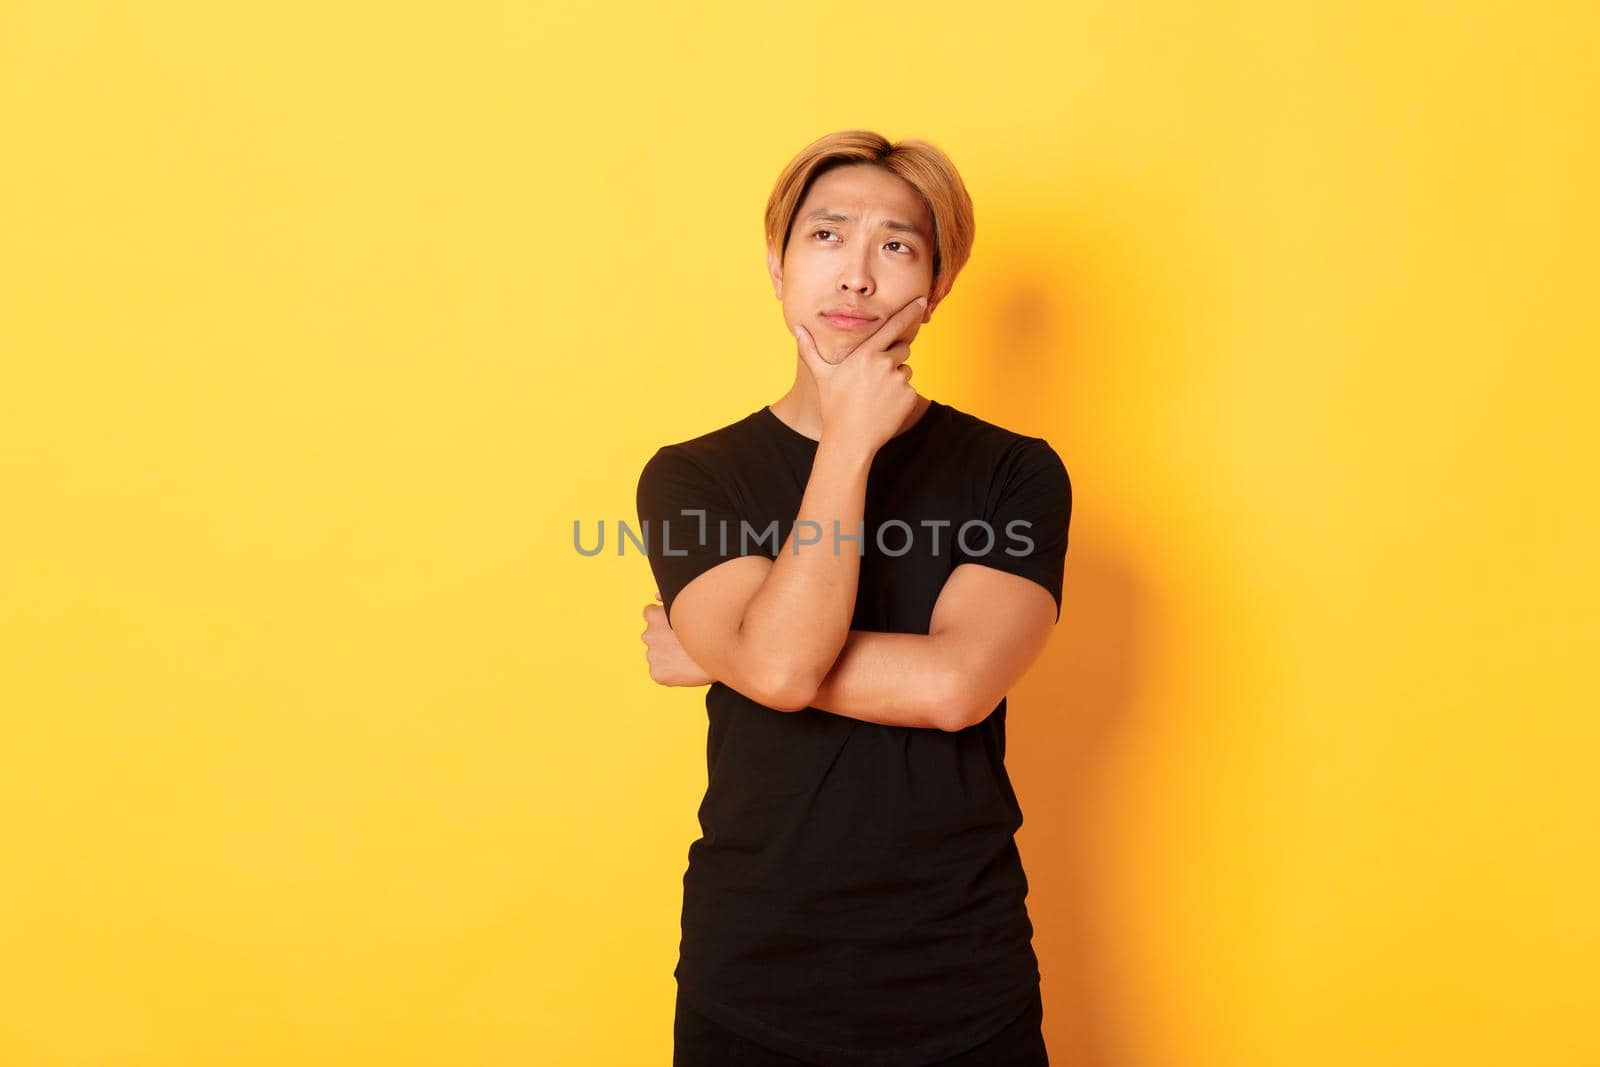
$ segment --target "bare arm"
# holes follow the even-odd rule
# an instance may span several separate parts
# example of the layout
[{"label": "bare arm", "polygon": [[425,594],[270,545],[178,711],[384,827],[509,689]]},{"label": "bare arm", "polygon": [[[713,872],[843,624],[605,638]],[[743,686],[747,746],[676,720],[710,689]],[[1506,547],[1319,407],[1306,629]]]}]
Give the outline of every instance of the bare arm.
[{"label": "bare arm", "polygon": [[866,721],[956,731],[984,720],[1042,653],[1056,620],[1056,603],[1050,593],[1034,581],[980,565],[965,564],[954,569],[936,601],[927,635],[852,631],[839,658],[814,695],[811,707]]},{"label": "bare arm", "polygon": [[909,387],[908,345],[899,339],[916,323],[927,302],[912,300],[837,364],[823,360],[806,330],[797,327],[798,352],[816,382],[823,416],[822,434],[794,524],[775,561],[750,555],[718,564],[693,579],[680,590],[673,602],[673,627],[686,652],[710,673],[757,702],[785,712],[806,708],[844,644],[853,614],[859,574],[859,544],[836,551],[834,533],[860,537],[868,472],[875,453],[913,409],[918,395]]},{"label": "bare arm", "polygon": [[690,581],[673,602],[673,627],[686,652],[716,678],[759,703],[785,712],[807,707],[817,685],[843,646],[853,609],[859,572],[859,556],[853,551],[832,552],[832,521],[837,518],[844,533],[854,531],[862,518],[870,453],[824,445],[819,448],[794,526],[774,561],[763,556],[747,556],[721,563]]},{"label": "bare arm", "polygon": [[[970,563],[956,568],[940,593],[927,635],[849,630],[842,651],[806,706],[869,722],[954,731],[983,720],[1030,667],[1046,645],[1057,614],[1051,594],[1033,581]],[[667,685],[705,685],[715,677],[686,654],[657,604],[645,608],[648,626],[642,637],[648,647],[652,679]]]}]

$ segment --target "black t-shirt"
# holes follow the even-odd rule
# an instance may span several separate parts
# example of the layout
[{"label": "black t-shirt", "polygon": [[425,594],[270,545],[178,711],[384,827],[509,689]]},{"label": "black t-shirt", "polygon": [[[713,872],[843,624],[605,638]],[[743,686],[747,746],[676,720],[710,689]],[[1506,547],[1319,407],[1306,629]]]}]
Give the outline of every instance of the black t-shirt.
[{"label": "black t-shirt", "polygon": [[[958,731],[879,725],[813,708],[787,714],[768,708],[717,682],[708,687],[707,789],[698,812],[702,836],[688,848],[677,981],[687,1000],[703,1014],[751,1040],[817,1064],[917,1067],[980,1045],[1023,1011],[1040,982],[1025,899],[1028,885],[1013,837],[1023,817],[1004,765],[1006,700],[980,724]],[[1062,460],[1044,439],[1018,434],[933,400],[916,423],[881,446],[869,469],[862,529],[840,531],[840,551],[862,551],[852,630],[926,634],[939,591],[954,567],[971,561],[1035,580],[1053,595],[1059,612],[1071,501],[1071,486]],[[763,407],[729,426],[657,450],[642,471],[636,495],[642,534],[668,619],[675,599],[692,578],[733,557],[759,553],[775,560],[794,524],[818,445]],[[826,551],[834,532],[802,526],[800,533]]]}]

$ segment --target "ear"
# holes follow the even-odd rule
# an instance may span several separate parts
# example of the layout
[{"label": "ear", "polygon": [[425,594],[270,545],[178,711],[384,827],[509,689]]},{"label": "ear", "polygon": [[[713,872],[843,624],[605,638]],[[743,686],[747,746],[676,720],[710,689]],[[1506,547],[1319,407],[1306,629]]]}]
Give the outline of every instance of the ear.
[{"label": "ear", "polygon": [[767,264],[776,297],[782,300],[782,268],[781,263],[774,249],[769,243],[766,254]]},{"label": "ear", "polygon": [[935,308],[944,297],[933,298],[930,294],[929,302],[924,311],[921,322],[925,324],[929,321]]}]

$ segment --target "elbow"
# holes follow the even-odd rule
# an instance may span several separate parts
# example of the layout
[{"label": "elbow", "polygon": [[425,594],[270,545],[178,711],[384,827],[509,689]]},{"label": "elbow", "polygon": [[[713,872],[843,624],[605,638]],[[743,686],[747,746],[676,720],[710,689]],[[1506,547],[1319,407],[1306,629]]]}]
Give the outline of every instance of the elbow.
[{"label": "elbow", "polygon": [[974,724],[977,720],[966,707],[957,705],[946,704],[935,718],[935,724],[939,730],[949,733],[955,733],[965,729]]},{"label": "elbow", "polygon": [[759,683],[760,702],[766,706],[781,712],[797,712],[809,707],[815,699],[820,682],[812,673],[787,666],[768,673]]},{"label": "elbow", "polygon": [[950,733],[958,732],[981,722],[991,714],[997,703],[985,703],[985,694],[979,691],[978,678],[958,669],[952,669],[942,679],[937,688],[934,710],[931,716],[937,728]]},{"label": "elbow", "polygon": [[793,683],[777,685],[767,689],[762,703],[775,710],[782,712],[797,712],[811,706],[816,694],[816,687]]},{"label": "elbow", "polygon": [[775,711],[794,712],[808,708],[816,697],[825,672],[818,672],[811,664],[804,662],[789,649],[767,647],[747,639],[740,642],[736,653],[729,664],[731,674],[739,680],[732,687],[751,700]]}]

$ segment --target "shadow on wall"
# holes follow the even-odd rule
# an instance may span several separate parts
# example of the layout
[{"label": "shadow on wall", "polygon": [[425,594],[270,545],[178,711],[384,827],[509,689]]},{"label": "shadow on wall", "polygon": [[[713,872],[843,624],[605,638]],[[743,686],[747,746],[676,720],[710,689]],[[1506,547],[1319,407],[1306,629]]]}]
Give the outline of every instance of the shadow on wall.
[{"label": "shadow on wall", "polygon": [[1098,421],[1085,416],[1096,400],[1073,383],[1089,378],[1087,361],[1104,357],[1085,349],[1079,328],[1085,297],[1069,282],[1052,281],[1071,275],[1061,263],[1039,259],[1067,253],[1011,247],[991,254],[1005,265],[991,292],[969,294],[979,301],[982,348],[971,362],[964,405],[971,413],[1020,432],[1045,437],[1063,459],[1073,483],[1074,504],[1064,579],[1061,619],[1047,649],[1008,699],[1006,763],[1025,815],[1018,842],[1029,883],[1028,904],[1042,976],[1046,1036],[1052,1059],[1080,1067],[1119,1067],[1119,1041],[1111,1020],[1127,1017],[1111,1003],[1119,955],[1096,892],[1114,852],[1103,812],[1106,777],[1099,771],[1127,732],[1141,660],[1144,605],[1137,562],[1119,555],[1104,514],[1097,514],[1090,459],[1103,445],[1092,438]]}]

